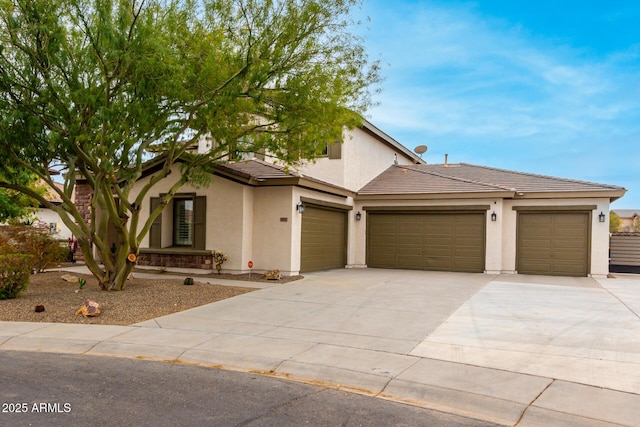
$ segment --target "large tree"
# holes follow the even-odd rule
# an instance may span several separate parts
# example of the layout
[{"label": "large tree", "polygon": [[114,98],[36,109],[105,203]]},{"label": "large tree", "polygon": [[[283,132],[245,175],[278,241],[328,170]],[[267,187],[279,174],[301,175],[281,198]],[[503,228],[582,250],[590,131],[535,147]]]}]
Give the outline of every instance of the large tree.
[{"label": "large tree", "polygon": [[[354,34],[351,13],[358,0],[0,0],[0,155],[52,185],[51,168],[67,168],[63,188],[57,190],[64,203],[56,207],[20,183],[0,179],[0,187],[21,191],[57,212],[77,238],[87,264],[104,289],[121,289],[133,265],[127,262],[128,253],[138,254],[141,241],[174,194],[185,184],[200,186],[209,183],[211,167],[239,151],[264,152],[288,164],[318,156],[326,143],[341,138],[343,127],[356,127],[371,102],[371,86],[379,81],[378,64],[369,62],[360,39]],[[153,187],[166,178],[172,165],[181,162],[181,177],[149,217],[140,217],[140,205]],[[81,178],[93,191],[91,220],[86,222],[71,199],[75,182]],[[140,177],[151,152],[159,167],[133,199],[131,189]],[[112,257],[106,239],[108,223],[112,222],[122,244]],[[211,142],[211,152],[197,154],[188,149],[205,137]],[[92,244],[98,256],[93,257]]]}]

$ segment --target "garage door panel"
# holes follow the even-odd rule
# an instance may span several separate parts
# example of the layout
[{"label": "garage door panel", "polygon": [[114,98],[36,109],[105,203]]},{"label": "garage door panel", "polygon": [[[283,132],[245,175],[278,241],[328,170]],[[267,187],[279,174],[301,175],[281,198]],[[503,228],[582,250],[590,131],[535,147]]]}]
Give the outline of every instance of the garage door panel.
[{"label": "garage door panel", "polygon": [[555,267],[556,275],[573,276],[583,276],[583,271],[579,264],[573,263],[556,263]]},{"label": "garage door panel", "polygon": [[405,245],[398,245],[396,251],[399,257],[400,256],[422,256],[422,245],[409,245],[403,244]]},{"label": "garage door panel", "polygon": [[581,250],[579,246],[583,243],[583,239],[566,238],[568,239],[559,239],[554,242],[554,248],[558,250],[569,250],[573,252],[578,252],[582,254],[586,253],[586,248]]},{"label": "garage door panel", "polygon": [[544,213],[522,212],[518,215],[517,262],[517,269],[520,274],[535,274],[577,276],[586,276],[588,272],[589,240],[589,214],[573,212],[548,212]]},{"label": "garage door panel", "polygon": [[397,267],[393,268],[408,269],[414,269],[414,265],[423,265],[424,258],[420,256],[399,256],[396,261]]},{"label": "garage door panel", "polygon": [[[367,220],[367,263],[370,267],[437,270],[446,271],[465,271],[480,272],[484,271],[484,263],[485,217],[484,212],[464,213],[374,213],[369,214]],[[387,231],[394,229],[395,242],[389,241]],[[380,242],[388,242],[388,245],[382,246]]]},{"label": "garage door panel", "polygon": [[471,247],[478,248],[484,246],[484,239],[480,236],[472,236],[454,236],[454,243],[456,247]]},{"label": "garage door panel", "polygon": [[534,253],[538,250],[547,250],[547,251],[551,250],[552,243],[549,239],[545,240],[543,239],[537,238],[528,240],[526,249],[522,249],[529,254]]},{"label": "garage door panel", "polygon": [[411,235],[407,235],[403,236],[403,235],[394,236],[394,240],[398,241],[400,246],[404,245],[417,246],[422,246],[423,242],[422,236],[413,234],[409,234]]}]

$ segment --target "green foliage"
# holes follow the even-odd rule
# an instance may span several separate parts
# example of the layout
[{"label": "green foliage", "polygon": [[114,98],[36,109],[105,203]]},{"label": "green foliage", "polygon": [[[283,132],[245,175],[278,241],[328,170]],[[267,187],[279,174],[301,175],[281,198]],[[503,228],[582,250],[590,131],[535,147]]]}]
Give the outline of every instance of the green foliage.
[{"label": "green foliage", "polygon": [[28,255],[31,263],[30,271],[41,272],[45,269],[64,261],[67,257],[68,249],[49,235],[47,227],[41,227],[14,223],[4,227],[0,233],[0,254],[21,254]]},{"label": "green foliage", "polygon": [[[4,223],[21,219],[27,217],[35,212],[38,206],[38,202],[33,198],[14,189],[0,188],[0,223]],[[36,185],[37,179],[36,175],[25,170],[12,165],[8,159],[3,159],[4,164],[0,169],[0,180],[12,183],[16,185],[28,186],[39,194],[44,194],[44,187]]]},{"label": "green foliage", "polygon": [[610,224],[609,226],[610,232],[615,232],[619,231],[622,222],[620,217],[614,212],[610,212]]},{"label": "green foliage", "polygon": [[[77,238],[87,265],[105,289],[121,289],[133,265],[126,262],[127,253],[139,254],[140,244],[156,217],[183,185],[205,186],[211,178],[212,166],[243,152],[264,152],[286,165],[320,156],[325,143],[341,139],[343,128],[359,126],[366,109],[372,105],[370,87],[380,81],[378,64],[369,62],[360,39],[351,32],[350,12],[359,0],[134,0],[0,0],[0,155],[19,170],[28,171],[52,186],[51,168],[62,165],[68,168],[63,188],[55,190],[63,203],[55,206],[21,183],[5,178],[4,163],[0,164],[0,187],[20,191],[55,211]],[[181,178],[166,191],[165,200],[149,217],[140,217],[140,208],[153,187],[166,178],[175,162],[181,162]],[[90,221],[75,207],[71,196],[77,179],[89,186],[93,193]],[[132,193],[134,183],[140,178],[150,153],[155,154],[153,173],[144,186]],[[121,245],[112,257],[105,236],[112,225]],[[197,154],[189,149],[206,137],[212,150]],[[94,249],[104,264],[100,265],[94,257]]]},{"label": "green foliage", "polygon": [[13,254],[6,255],[0,255],[0,300],[7,299],[14,299],[23,291],[28,287],[31,271],[31,260],[29,255]]}]

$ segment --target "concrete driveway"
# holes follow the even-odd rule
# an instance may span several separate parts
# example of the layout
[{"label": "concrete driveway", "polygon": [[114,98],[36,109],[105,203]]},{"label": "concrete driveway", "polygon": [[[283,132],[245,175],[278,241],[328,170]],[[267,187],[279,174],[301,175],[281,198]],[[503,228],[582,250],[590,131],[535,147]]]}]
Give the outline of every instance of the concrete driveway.
[{"label": "concrete driveway", "polygon": [[0,349],[56,351],[176,361],[255,372],[345,389],[507,425],[638,425],[640,409],[640,281],[629,277],[602,280],[547,277],[359,269],[314,273],[299,281],[270,287],[202,307],[144,322],[131,327],[108,326],[0,323]]}]

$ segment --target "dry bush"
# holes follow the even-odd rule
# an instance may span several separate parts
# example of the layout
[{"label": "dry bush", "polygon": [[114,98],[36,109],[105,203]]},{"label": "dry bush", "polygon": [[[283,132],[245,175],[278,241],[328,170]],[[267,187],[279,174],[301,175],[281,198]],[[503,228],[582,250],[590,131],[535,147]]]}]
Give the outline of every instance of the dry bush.
[{"label": "dry bush", "polygon": [[29,255],[31,260],[31,271],[36,272],[40,272],[49,267],[54,266],[66,260],[68,256],[68,249],[65,242],[60,242],[51,237],[48,227],[26,225],[22,224],[12,224],[4,226],[0,232],[0,255],[13,254],[20,254]]}]

